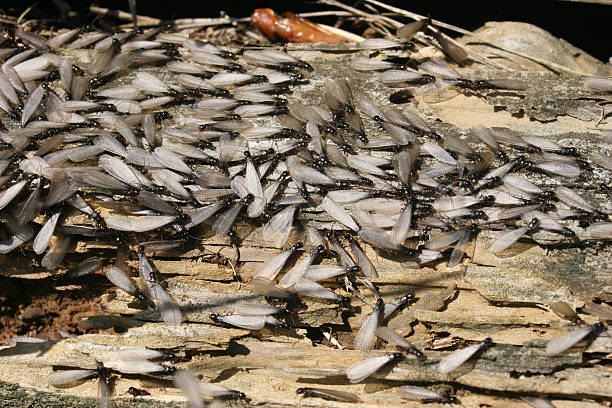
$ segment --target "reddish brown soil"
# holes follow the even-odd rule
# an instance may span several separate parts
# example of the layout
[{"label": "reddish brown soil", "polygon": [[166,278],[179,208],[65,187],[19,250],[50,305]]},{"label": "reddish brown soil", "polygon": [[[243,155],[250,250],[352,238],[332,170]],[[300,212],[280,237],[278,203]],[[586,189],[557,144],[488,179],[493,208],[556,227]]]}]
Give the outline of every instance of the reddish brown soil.
[{"label": "reddish brown soil", "polygon": [[17,336],[30,336],[53,340],[61,338],[60,329],[71,334],[96,333],[100,330],[84,330],[77,325],[78,321],[84,317],[101,314],[100,303],[100,297],[111,285],[100,276],[90,276],[80,282],[68,282],[51,279],[30,280],[4,277],[0,276],[0,333],[0,343],[6,343],[7,339]]}]

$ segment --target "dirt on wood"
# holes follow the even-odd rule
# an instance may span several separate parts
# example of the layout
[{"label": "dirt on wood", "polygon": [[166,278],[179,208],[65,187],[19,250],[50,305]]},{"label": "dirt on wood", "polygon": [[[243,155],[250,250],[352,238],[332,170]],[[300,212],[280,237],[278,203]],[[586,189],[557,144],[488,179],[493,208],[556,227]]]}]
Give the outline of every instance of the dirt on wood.
[{"label": "dirt on wood", "polygon": [[35,337],[50,340],[57,340],[62,338],[60,331],[69,334],[102,333],[114,333],[113,329],[104,330],[96,329],[85,329],[78,324],[82,318],[101,313],[101,295],[111,287],[102,277],[89,277],[80,284],[73,282],[67,283],[49,278],[41,280],[27,280],[0,276],[0,334],[0,342],[5,342],[9,339],[18,336]]}]

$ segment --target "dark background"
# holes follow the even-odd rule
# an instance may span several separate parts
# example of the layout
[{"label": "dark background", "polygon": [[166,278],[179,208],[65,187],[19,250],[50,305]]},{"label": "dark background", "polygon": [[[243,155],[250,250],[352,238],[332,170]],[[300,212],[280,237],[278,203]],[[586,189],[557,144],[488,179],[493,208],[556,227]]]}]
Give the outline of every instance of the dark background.
[{"label": "dark background", "polygon": [[[423,2],[391,0],[383,1],[388,4],[393,5],[446,22],[472,31],[488,21],[520,21],[534,24],[571,43],[603,61],[607,61],[612,55],[610,43],[612,36],[612,6],[594,4],[548,0],[514,1],[491,1],[484,5],[480,2],[453,1]],[[255,8],[268,7],[279,13],[287,11],[298,12],[333,10],[330,6],[318,4],[313,1],[307,2],[268,0],[249,1],[231,0],[218,1],[208,0],[191,1],[177,0],[160,2],[140,0],[137,4],[137,14],[166,19],[197,17],[217,17],[222,10],[234,17],[242,17],[249,16]],[[41,0],[29,17],[41,17],[44,13],[48,17],[57,17],[59,13],[51,0]],[[33,1],[23,1],[3,0],[0,4],[0,8],[12,15],[18,15],[26,8],[32,5]],[[129,11],[127,0],[96,1],[100,7]],[[67,0],[73,10],[86,10],[91,2],[87,1]],[[320,22],[333,24],[336,19],[316,19]],[[347,0],[346,4],[354,4],[354,0]]]}]

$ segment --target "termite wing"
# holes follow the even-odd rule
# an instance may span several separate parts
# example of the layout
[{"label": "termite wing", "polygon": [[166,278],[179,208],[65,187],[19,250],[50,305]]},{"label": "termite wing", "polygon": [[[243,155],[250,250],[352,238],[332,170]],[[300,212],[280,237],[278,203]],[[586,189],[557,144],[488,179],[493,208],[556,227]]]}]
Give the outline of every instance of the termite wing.
[{"label": "termite wing", "polygon": [[357,383],[361,382],[373,374],[387,364],[400,359],[404,356],[400,353],[393,353],[364,360],[356,363],[348,367],[346,371],[347,377],[351,383]]},{"label": "termite wing", "polygon": [[138,251],[139,263],[139,275],[141,280],[144,285],[146,295],[154,302],[166,324],[172,326],[180,325],[183,319],[182,314],[176,302],[160,284],[157,279],[155,273],[151,264],[144,253],[144,247],[140,246]]},{"label": "termite wing", "polygon": [[441,360],[438,366],[439,371],[444,374],[448,373],[458,368],[477,353],[487,347],[491,344],[491,339],[487,338],[487,339],[470,346],[457,350],[446,356]]}]

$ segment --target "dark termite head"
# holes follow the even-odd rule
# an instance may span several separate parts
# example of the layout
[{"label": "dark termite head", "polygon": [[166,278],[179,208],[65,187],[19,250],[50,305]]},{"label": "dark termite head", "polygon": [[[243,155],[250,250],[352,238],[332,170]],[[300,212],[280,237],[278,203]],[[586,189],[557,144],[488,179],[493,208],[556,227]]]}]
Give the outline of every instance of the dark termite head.
[{"label": "dark termite head", "polygon": [[563,153],[574,156],[578,154],[577,149],[574,147],[563,147],[562,149]]},{"label": "dark termite head", "polygon": [[174,374],[176,372],[177,368],[173,366],[165,366],[163,372],[165,374]]},{"label": "dark termite head", "polygon": [[412,354],[416,356],[418,359],[423,360],[427,359],[423,352],[422,352],[418,349],[415,347],[413,347],[407,350],[407,351]]},{"label": "dark termite head", "polygon": [[318,255],[319,254],[323,253],[326,249],[324,245],[321,244],[317,246],[313,252],[313,253]]},{"label": "dark termite head", "polygon": [[338,302],[341,304],[347,305],[345,304],[350,304],[350,297],[346,297],[344,296],[338,295]]},{"label": "dark termite head", "polygon": [[560,233],[566,238],[573,239],[576,237],[576,233],[572,230],[568,228],[566,228]]},{"label": "dark termite head", "polygon": [[493,195],[490,195],[482,197],[481,204],[490,204],[494,202],[495,201],[495,197]]},{"label": "dark termite head", "polygon": [[539,194],[538,198],[542,200],[549,200],[555,197],[555,193],[553,191],[547,190]]},{"label": "dark termite head", "polygon": [[593,327],[593,332],[598,332],[606,327],[604,323],[600,322],[597,322],[599,323],[595,323],[592,327]]},{"label": "dark termite head", "polygon": [[339,189],[347,189],[351,186],[350,185],[348,182],[344,181],[340,181],[335,183],[335,187]]},{"label": "dark termite head", "polygon": [[290,249],[293,253],[294,252],[302,248],[303,247],[303,243],[301,242],[297,242],[297,243],[293,245]]},{"label": "dark termite head", "polygon": [[356,265],[355,266],[351,266],[346,268],[347,272],[352,273],[356,273],[360,271],[361,271],[361,267]]},{"label": "dark termite head", "polygon": [[[485,219],[487,218],[487,214],[482,210],[476,210],[468,217],[471,219]],[[477,227],[474,231],[474,232],[478,231],[478,229]],[[474,225],[476,224],[471,224]]]},{"label": "dark termite head", "polygon": [[402,353],[391,353],[393,354],[389,355],[390,361],[397,361],[403,359],[403,357],[404,357]]},{"label": "dark termite head", "polygon": [[472,82],[471,87],[473,89],[479,90],[484,89],[491,88],[492,86],[488,81],[484,80],[477,80]]},{"label": "dark termite head", "polygon": [[282,328],[286,329],[290,329],[291,327],[290,325],[286,323],[281,321],[277,321],[276,324],[277,325]]},{"label": "dark termite head", "polygon": [[509,159],[505,153],[500,149],[500,150],[496,152],[497,157],[503,162],[506,163],[510,160]]},{"label": "dark termite head", "polygon": [[534,218],[529,222],[528,226],[529,230],[533,230],[534,229],[538,226],[539,222],[540,221],[536,218]]},{"label": "dark termite head", "polygon": [[147,300],[146,296],[142,293],[140,292],[136,292],[134,295],[135,298],[142,302],[146,302]]}]

